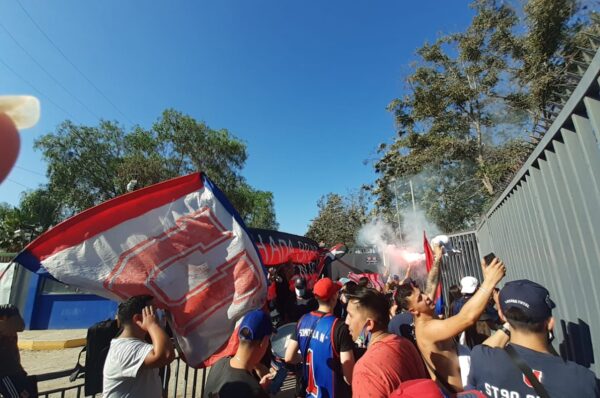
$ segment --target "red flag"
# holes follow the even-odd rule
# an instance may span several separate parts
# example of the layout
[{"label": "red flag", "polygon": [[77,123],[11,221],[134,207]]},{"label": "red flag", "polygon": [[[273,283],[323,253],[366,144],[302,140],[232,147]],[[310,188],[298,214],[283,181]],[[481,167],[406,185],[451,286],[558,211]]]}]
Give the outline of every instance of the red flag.
[{"label": "red flag", "polygon": [[[434,255],[425,233],[425,230],[423,235],[424,239],[423,243],[426,262],[426,269],[429,274],[433,266],[434,260]],[[441,297],[442,285],[440,280],[437,287],[436,292],[434,299],[436,300]]]},{"label": "red flag", "polygon": [[434,256],[430,245],[426,236],[425,230],[423,235],[424,239],[423,243],[424,247],[424,250],[426,262],[426,269],[428,273],[429,273],[433,265],[434,260]]},{"label": "red flag", "polygon": [[348,279],[358,283],[362,277],[366,277],[374,289],[381,291],[384,289],[385,284],[381,275],[377,273],[365,273],[359,274],[351,272],[348,275]]},{"label": "red flag", "polygon": [[209,366],[219,357],[234,354],[238,336],[232,333],[244,314],[264,305],[267,291],[265,272],[258,252],[240,216],[220,190],[202,173],[195,173],[157,184],[120,196],[83,212],[49,230],[27,246],[14,260],[37,273],[53,277],[60,281],[112,299],[123,300],[135,295],[148,294],[153,296],[155,305],[169,310],[172,330],[187,363],[195,367]]}]

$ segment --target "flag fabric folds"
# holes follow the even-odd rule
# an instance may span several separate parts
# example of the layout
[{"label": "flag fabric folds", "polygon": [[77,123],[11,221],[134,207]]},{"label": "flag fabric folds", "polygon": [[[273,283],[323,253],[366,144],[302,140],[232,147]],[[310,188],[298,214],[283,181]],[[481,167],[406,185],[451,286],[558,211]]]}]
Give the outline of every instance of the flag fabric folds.
[{"label": "flag fabric folds", "polygon": [[[434,262],[434,255],[424,230],[423,237],[423,244],[425,256],[426,264],[426,269],[428,273],[430,272]],[[442,314],[443,310],[443,304],[442,287],[441,276],[435,292],[434,300],[436,304],[436,313]]]},{"label": "flag fabric folds", "polygon": [[237,321],[248,311],[263,306],[266,298],[266,276],[259,254],[240,217],[221,191],[203,173],[193,173],[126,194],[87,210],[50,229],[30,244],[14,260],[34,272],[102,296],[121,301],[135,295],[148,294],[154,296],[157,306],[169,310],[172,329],[187,363],[195,367],[209,365],[217,359],[212,355],[226,347]]},{"label": "flag fabric folds", "polygon": [[365,273],[359,274],[351,272],[347,275],[349,279],[357,283],[358,283],[361,278],[364,277],[368,278],[370,283],[372,287],[380,291],[384,291],[384,286],[385,284],[382,277],[379,273]]}]

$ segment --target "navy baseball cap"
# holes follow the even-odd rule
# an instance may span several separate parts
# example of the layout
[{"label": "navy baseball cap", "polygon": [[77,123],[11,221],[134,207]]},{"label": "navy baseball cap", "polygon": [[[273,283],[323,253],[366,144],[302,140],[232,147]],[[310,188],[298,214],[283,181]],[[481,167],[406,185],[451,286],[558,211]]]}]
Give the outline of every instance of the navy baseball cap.
[{"label": "navy baseball cap", "polygon": [[552,309],[556,307],[555,303],[551,300],[547,289],[541,285],[525,279],[508,282],[504,285],[499,294],[500,304],[503,312],[510,308],[520,308],[526,315],[535,320],[543,320],[550,317]]},{"label": "navy baseball cap", "polygon": [[275,331],[275,330],[272,324],[270,315],[261,310],[257,309],[249,312],[245,315],[240,324],[238,333],[240,340],[247,340],[256,341],[261,340],[266,336],[271,336]]}]

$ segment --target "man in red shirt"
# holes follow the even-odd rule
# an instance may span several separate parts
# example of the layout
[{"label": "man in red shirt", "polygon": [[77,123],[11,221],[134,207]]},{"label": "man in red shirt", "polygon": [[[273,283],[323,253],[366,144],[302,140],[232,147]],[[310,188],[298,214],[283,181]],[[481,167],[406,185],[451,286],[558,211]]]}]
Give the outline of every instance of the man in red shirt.
[{"label": "man in red shirt", "polygon": [[429,378],[423,362],[415,346],[407,339],[387,333],[389,318],[389,303],[384,294],[370,288],[358,288],[351,292],[347,292],[348,302],[346,323],[354,340],[367,347],[366,352],[355,365],[352,378],[352,389],[354,398],[370,397],[379,397],[386,398],[404,382],[409,380]]}]

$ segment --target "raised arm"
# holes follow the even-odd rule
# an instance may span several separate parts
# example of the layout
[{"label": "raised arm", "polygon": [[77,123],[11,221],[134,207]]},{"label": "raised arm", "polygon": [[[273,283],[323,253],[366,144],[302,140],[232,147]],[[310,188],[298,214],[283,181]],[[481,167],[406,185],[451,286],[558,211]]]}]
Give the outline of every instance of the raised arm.
[{"label": "raised arm", "polygon": [[400,282],[399,284],[401,285],[405,283],[406,281],[410,276],[410,275],[412,264],[409,264],[406,269],[406,272],[404,277]]},{"label": "raised arm", "polygon": [[159,368],[167,365],[172,362],[175,358],[174,348],[168,336],[159,324],[158,322],[152,306],[148,306],[142,309],[143,321],[137,321],[138,326],[147,332],[150,336],[152,342],[153,348],[144,360],[143,365],[148,368]]},{"label": "raised arm", "polygon": [[[504,348],[508,343],[510,339],[510,324],[505,321],[504,325],[493,334],[484,341],[483,340],[482,344],[487,346],[500,348]],[[499,292],[494,288],[493,297],[496,307],[496,308],[500,308],[499,296]]]},{"label": "raised arm", "polygon": [[[492,334],[492,335],[482,342],[482,344],[491,347],[500,348],[504,348],[510,340],[509,334],[505,331],[501,329],[499,329]],[[509,330],[510,325],[504,325],[505,330]]]},{"label": "raised arm", "polygon": [[496,257],[489,266],[486,266],[483,260],[482,265],[484,280],[477,292],[467,301],[458,314],[449,318],[442,320],[435,320],[429,321],[423,332],[428,340],[433,342],[445,340],[454,337],[462,332],[477,321],[485,309],[494,288],[497,284],[504,276],[506,271],[503,262]]},{"label": "raised arm", "polygon": [[437,287],[439,283],[439,270],[442,258],[442,246],[439,244],[434,244],[433,247],[434,258],[434,262],[432,267],[428,275],[427,284],[426,282],[425,294],[432,300],[436,299],[434,298]]}]

